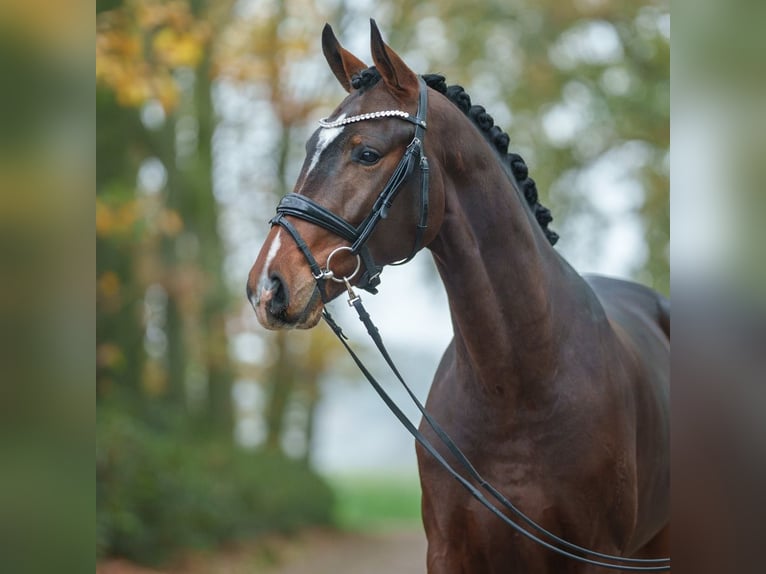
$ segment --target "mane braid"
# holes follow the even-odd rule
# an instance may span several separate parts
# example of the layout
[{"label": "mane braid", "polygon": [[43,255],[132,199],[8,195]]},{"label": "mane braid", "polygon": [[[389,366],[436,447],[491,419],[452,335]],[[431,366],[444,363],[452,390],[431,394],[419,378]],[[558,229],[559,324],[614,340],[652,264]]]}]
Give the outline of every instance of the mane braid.
[{"label": "mane braid", "polygon": [[[538,193],[535,181],[528,175],[528,168],[522,157],[515,153],[508,153],[510,138],[502,129],[494,125],[494,119],[488,114],[483,106],[472,105],[470,97],[460,85],[447,86],[444,76],[437,74],[426,74],[422,76],[428,86],[444,95],[472,121],[497,152],[501,160],[508,167],[532,212],[551,245],[555,245],[560,236],[548,227],[553,219],[551,212],[539,202]],[[352,76],[351,81],[353,88],[364,91],[375,85],[380,79],[380,74],[374,66]]]},{"label": "mane braid", "polygon": [[537,189],[535,181],[529,175],[527,166],[521,155],[514,153],[508,153],[510,138],[503,130],[494,124],[494,119],[488,114],[483,106],[477,105],[472,105],[470,97],[461,86],[457,85],[446,86],[445,77],[438,74],[427,74],[422,76],[429,87],[443,94],[465,114],[469,117],[491,145],[495,148],[500,158],[510,170],[525,198],[537,221],[551,245],[555,245],[560,236],[548,227],[553,219],[551,212],[539,202]]}]

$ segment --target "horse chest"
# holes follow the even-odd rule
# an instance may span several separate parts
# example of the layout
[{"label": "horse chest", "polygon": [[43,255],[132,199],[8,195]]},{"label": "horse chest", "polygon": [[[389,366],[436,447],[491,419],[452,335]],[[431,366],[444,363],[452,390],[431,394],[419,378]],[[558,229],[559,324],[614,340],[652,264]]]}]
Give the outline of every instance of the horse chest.
[{"label": "horse chest", "polygon": [[[492,484],[531,518],[549,530],[567,535],[584,543],[594,541],[587,531],[604,523],[604,499],[611,498],[616,506],[610,505],[614,522],[606,528],[607,538],[624,539],[634,518],[629,473],[623,472],[627,460],[612,455],[620,449],[595,447],[587,437],[597,440],[609,425],[598,416],[583,413],[577,400],[540,411],[520,407],[503,409],[461,392],[465,387],[452,369],[444,369],[435,382],[429,400],[429,410],[439,420],[485,479]],[[512,564],[521,572],[568,572],[574,565],[565,563],[507,528],[457,483],[449,478],[441,467],[426,454],[418,451],[423,495],[423,517],[429,542],[429,572],[510,572]]]}]

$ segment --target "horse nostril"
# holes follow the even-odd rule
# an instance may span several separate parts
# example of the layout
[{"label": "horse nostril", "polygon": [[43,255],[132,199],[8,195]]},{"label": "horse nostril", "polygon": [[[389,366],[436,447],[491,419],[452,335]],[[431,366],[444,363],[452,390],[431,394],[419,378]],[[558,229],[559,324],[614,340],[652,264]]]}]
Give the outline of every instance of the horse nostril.
[{"label": "horse nostril", "polygon": [[276,274],[271,276],[271,284],[269,289],[272,294],[269,304],[269,310],[273,316],[278,316],[286,311],[289,304],[289,300],[288,293],[280,277]]}]

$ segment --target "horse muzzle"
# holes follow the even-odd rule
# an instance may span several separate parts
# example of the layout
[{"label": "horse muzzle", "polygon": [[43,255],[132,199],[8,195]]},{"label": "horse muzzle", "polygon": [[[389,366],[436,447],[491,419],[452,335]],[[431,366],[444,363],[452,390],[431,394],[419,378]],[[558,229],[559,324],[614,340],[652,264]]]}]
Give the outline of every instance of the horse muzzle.
[{"label": "horse muzzle", "polygon": [[271,330],[299,328],[297,329],[308,329],[314,327],[320,319],[323,306],[316,285],[312,282],[293,291],[279,274],[272,274],[268,281],[257,287],[255,292],[248,283],[247,294],[259,322],[264,327]]}]

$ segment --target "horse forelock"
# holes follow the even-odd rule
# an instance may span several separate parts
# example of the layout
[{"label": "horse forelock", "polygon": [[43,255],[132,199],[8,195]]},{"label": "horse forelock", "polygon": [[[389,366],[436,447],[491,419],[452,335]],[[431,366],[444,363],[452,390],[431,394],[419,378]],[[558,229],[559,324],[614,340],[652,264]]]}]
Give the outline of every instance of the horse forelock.
[{"label": "horse forelock", "polygon": [[[424,74],[423,78],[428,86],[443,95],[470,119],[496,151],[500,159],[513,175],[526,201],[551,245],[555,245],[559,238],[558,234],[548,227],[553,218],[549,209],[540,203],[536,182],[529,176],[527,164],[519,154],[508,152],[510,137],[499,127],[495,125],[492,116],[488,114],[483,106],[472,104],[469,94],[459,85],[447,85],[444,76],[437,74]],[[351,84],[353,88],[362,92],[376,85],[382,76],[374,66],[351,76]]]}]

